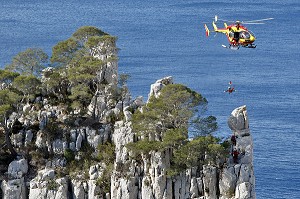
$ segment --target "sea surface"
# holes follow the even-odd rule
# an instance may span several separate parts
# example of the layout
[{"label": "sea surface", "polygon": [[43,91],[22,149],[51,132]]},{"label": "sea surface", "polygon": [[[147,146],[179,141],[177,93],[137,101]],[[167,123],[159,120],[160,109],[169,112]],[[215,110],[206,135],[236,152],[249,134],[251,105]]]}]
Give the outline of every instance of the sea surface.
[{"label": "sea surface", "polygon": [[[29,48],[36,47],[41,48],[51,56],[52,47],[60,41],[67,39],[80,27],[88,25],[95,26],[108,33],[118,37],[117,45],[119,49],[119,72],[131,75],[128,84],[133,97],[141,95],[147,100],[151,83],[166,76],[173,76],[175,82],[184,84],[202,94],[209,102],[208,113],[218,117],[219,127],[218,134],[225,137],[231,134],[230,130],[227,125],[227,119],[233,109],[242,105],[247,105],[251,131],[254,139],[254,165],[256,180],[256,193],[258,199],[295,199],[300,198],[300,66],[300,0],[267,0],[247,1],[217,0],[213,1],[187,0],[151,0],[147,1],[137,0],[63,0],[45,0],[41,1],[27,0],[0,0],[0,68],[9,63],[14,55]],[[203,23],[207,21],[209,28],[215,14],[224,19],[245,21],[272,17],[276,19],[267,22],[263,25],[246,25],[256,36],[257,49],[242,49],[235,51],[222,48],[222,44],[228,44],[225,35],[212,35],[206,39]],[[237,91],[230,95],[222,91],[227,89],[228,81],[232,81]],[[216,24],[222,28],[222,23]]]}]

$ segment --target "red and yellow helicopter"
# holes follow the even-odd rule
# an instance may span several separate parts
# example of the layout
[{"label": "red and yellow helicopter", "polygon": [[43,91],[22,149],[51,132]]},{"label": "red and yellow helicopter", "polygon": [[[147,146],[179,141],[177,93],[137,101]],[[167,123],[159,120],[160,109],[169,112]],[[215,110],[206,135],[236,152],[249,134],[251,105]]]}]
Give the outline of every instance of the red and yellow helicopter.
[{"label": "red and yellow helicopter", "polygon": [[[212,23],[214,29],[213,31],[217,33],[222,33],[226,35],[228,39],[229,43],[229,47],[222,45],[223,47],[232,49],[237,50],[241,46],[247,48],[256,48],[256,44],[255,46],[254,42],[256,39],[254,34],[244,26],[241,24],[264,24],[263,21],[271,20],[275,18],[268,18],[256,20],[246,21],[231,21],[220,19],[216,16],[215,16],[214,20]],[[216,24],[217,20],[221,21],[224,21],[224,24],[225,28],[218,28]],[[205,23],[204,25],[206,32],[206,34],[207,38],[210,34],[210,31]],[[234,24],[229,25],[228,26],[226,22],[230,22]]]}]

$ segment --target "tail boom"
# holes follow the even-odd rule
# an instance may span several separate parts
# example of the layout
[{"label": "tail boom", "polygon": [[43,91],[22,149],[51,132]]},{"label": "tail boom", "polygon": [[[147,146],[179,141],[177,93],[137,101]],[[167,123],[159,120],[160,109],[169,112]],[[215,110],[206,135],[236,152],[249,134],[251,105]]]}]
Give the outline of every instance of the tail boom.
[{"label": "tail boom", "polygon": [[210,32],[206,24],[204,24],[205,29],[206,33],[207,38],[208,37],[210,33]]}]

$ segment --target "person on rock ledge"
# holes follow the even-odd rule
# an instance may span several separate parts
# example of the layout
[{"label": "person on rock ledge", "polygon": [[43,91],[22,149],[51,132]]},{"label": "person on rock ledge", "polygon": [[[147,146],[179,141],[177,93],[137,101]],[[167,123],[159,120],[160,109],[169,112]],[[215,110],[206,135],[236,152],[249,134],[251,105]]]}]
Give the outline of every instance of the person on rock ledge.
[{"label": "person on rock ledge", "polygon": [[233,134],[231,137],[231,142],[233,146],[236,146],[236,136]]},{"label": "person on rock ledge", "polygon": [[238,164],[238,159],[239,153],[237,149],[235,147],[232,153],[233,158],[233,162],[236,164]]}]

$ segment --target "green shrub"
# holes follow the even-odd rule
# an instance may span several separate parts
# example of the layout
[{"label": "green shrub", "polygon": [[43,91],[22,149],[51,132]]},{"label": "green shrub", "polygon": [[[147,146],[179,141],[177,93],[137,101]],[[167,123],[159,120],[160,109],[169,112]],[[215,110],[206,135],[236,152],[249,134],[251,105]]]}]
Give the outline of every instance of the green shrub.
[{"label": "green shrub", "polygon": [[57,190],[59,186],[59,184],[53,179],[52,179],[48,181],[47,188],[49,190]]},{"label": "green shrub", "polygon": [[75,155],[73,151],[70,149],[66,149],[64,152],[64,156],[67,160],[67,162],[70,162],[74,160],[75,159]]}]

